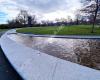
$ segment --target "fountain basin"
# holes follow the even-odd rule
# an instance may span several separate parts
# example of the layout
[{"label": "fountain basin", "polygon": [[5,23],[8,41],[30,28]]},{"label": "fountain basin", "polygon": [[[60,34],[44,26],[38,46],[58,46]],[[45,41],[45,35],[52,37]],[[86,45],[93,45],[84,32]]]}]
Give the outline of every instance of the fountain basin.
[{"label": "fountain basin", "polygon": [[[30,45],[26,45],[19,40],[20,41],[15,41],[14,37],[10,36],[9,34],[10,32],[10,34],[14,32],[16,30],[11,30],[9,31],[2,36],[0,42],[2,43],[0,43],[3,50],[6,56],[10,62],[19,74],[26,80],[67,80],[65,79],[72,80],[99,80],[100,78],[100,71],[96,70],[83,66],[82,66],[78,64],[67,61],[51,55],[49,55],[44,52],[43,52],[40,50],[32,48]],[[70,47],[72,47],[71,45]]]}]

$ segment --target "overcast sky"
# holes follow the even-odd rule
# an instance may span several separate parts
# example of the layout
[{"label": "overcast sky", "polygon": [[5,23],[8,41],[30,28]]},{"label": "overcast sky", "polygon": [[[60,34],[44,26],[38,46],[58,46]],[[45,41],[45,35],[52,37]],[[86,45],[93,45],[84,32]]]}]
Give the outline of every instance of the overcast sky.
[{"label": "overcast sky", "polygon": [[21,9],[27,10],[28,12],[32,14],[36,14],[38,19],[45,20],[43,19],[48,20],[46,19],[51,20],[55,20],[55,18],[67,18],[67,16],[72,16],[70,17],[74,18],[76,10],[80,8],[81,6],[80,0],[0,0],[0,23],[7,23],[5,22],[9,19],[11,19],[15,18]]}]

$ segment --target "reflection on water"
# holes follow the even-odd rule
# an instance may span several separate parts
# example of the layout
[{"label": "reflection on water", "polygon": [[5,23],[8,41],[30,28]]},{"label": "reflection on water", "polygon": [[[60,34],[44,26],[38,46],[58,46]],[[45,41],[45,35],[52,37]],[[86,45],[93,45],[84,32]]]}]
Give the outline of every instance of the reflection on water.
[{"label": "reflection on water", "polygon": [[80,64],[86,66],[97,69],[100,69],[100,40],[98,39],[74,39],[60,38],[56,38],[40,37],[34,37],[21,34],[10,34],[9,37],[11,38],[15,41],[23,44],[27,46],[40,51],[53,56],[66,60]]}]

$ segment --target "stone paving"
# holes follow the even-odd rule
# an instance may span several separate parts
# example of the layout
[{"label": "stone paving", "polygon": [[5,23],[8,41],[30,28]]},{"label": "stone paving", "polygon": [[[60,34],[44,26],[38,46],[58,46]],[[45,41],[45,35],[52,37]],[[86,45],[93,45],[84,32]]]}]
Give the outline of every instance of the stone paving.
[{"label": "stone paving", "polygon": [[[22,80],[22,79],[16,72],[12,67],[11,65],[6,58],[0,46],[0,80]],[[3,33],[0,33],[0,37],[2,34]]]}]

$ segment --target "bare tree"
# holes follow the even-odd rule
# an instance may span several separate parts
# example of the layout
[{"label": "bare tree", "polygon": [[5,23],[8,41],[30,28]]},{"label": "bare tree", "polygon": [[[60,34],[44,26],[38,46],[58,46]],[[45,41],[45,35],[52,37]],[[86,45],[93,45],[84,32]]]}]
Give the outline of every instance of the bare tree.
[{"label": "bare tree", "polygon": [[77,25],[79,25],[81,16],[80,13],[80,11],[78,9],[76,15],[76,20],[75,21]]},{"label": "bare tree", "polygon": [[[94,33],[94,28],[96,20],[96,19],[98,16],[99,15],[100,15],[99,13],[100,9],[99,11],[100,5],[100,0],[84,0],[88,2],[84,4],[86,4],[84,8],[81,10],[85,15],[93,17],[92,21],[93,20],[92,22],[93,24],[91,31],[91,33]],[[88,3],[88,4],[87,5],[87,3]]]},{"label": "bare tree", "polygon": [[29,14],[28,13],[26,10],[21,10],[17,17],[15,17],[17,18],[10,21],[8,21],[9,26],[10,25],[19,26],[25,26],[23,27],[27,26],[31,26],[30,27],[34,25],[36,22],[36,18],[34,14],[33,16]]},{"label": "bare tree", "polygon": [[16,20],[20,23],[24,25],[27,24],[28,14],[29,13],[25,10],[21,10],[17,17],[16,16]]}]

